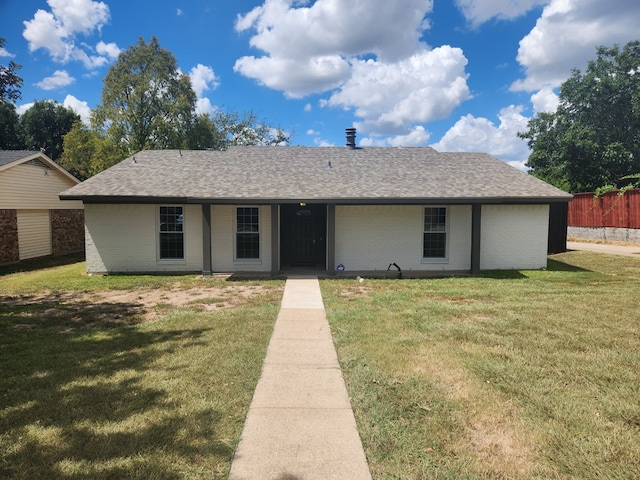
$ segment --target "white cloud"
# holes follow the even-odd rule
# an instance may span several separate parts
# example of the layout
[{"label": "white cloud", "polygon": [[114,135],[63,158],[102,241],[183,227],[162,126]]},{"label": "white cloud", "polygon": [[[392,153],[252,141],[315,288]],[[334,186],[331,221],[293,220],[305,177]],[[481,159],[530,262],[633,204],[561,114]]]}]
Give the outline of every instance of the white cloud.
[{"label": "white cloud", "polygon": [[294,6],[290,0],[268,0],[244,15],[239,15],[236,22],[236,30],[240,32],[251,30],[254,34],[250,40],[250,45],[265,52],[264,56],[246,56],[237,60],[234,70],[270,88],[283,91],[287,97],[296,98],[337,88],[351,76],[350,59],[364,55],[376,57],[381,61],[395,61],[410,56],[421,47],[420,37],[428,27],[425,17],[433,9],[432,0],[405,0],[401,2],[390,2],[386,0],[371,0],[367,2],[354,2],[347,0],[317,0],[310,6]]},{"label": "white cloud", "polygon": [[307,112],[311,112],[312,110],[312,105],[310,103],[306,103],[304,107],[304,111]]},{"label": "white cloud", "polygon": [[64,100],[63,103],[64,106],[72,110],[80,116],[83,123],[88,126],[90,123],[90,114],[91,110],[87,102],[78,99],[72,95],[67,95]]},{"label": "white cloud", "polygon": [[548,85],[531,96],[531,101],[536,112],[555,112],[559,104],[559,100],[558,96],[551,87],[550,88]]},{"label": "white cloud", "polygon": [[30,103],[23,104],[16,107],[16,112],[20,115],[24,114],[25,112],[31,108],[34,104],[34,102],[30,102]]},{"label": "white cloud", "polygon": [[59,21],[67,35],[71,35],[75,33],[90,34],[96,29],[100,30],[103,25],[106,24],[110,17],[109,7],[105,3],[89,0],[48,0],[47,2],[51,8],[54,15]]},{"label": "white cloud", "polygon": [[121,48],[117,47],[116,43],[107,43],[100,41],[96,46],[96,52],[101,55],[108,57],[111,59],[116,59],[121,52]]},{"label": "white cloud", "polygon": [[39,9],[35,14],[32,20],[23,22],[25,26],[23,37],[28,41],[30,51],[34,51],[42,48],[47,50],[54,59],[64,62],[69,59],[73,45],[67,43],[63,40],[68,36],[59,21],[57,21],[53,14]]},{"label": "white cloud", "polygon": [[511,89],[517,91],[531,91],[538,90],[546,86],[557,87],[570,76],[572,68],[584,69],[588,61],[595,58],[597,45],[611,46],[617,43],[623,45],[638,38],[638,18],[640,18],[640,3],[636,0],[611,0],[604,2],[597,0],[551,0],[544,10],[531,32],[520,41],[517,59],[525,70],[526,76],[512,84]]},{"label": "white cloud", "polygon": [[527,160],[524,160],[520,161],[507,161],[505,162],[513,167],[518,169],[524,172],[529,172],[530,168],[526,166]]},{"label": "white cloud", "polygon": [[52,90],[64,87],[74,83],[76,78],[71,77],[66,71],[62,70],[56,70],[52,76],[45,78],[39,82],[35,84],[35,85],[44,90]]},{"label": "white cloud", "polygon": [[331,147],[335,146],[333,143],[328,140],[320,138],[321,137],[317,137],[313,139],[314,144],[319,147]]},{"label": "white cloud", "polygon": [[313,93],[323,92],[338,87],[350,77],[350,64],[339,55],[309,57],[303,60],[291,59],[280,57],[243,57],[237,60],[233,70],[256,80],[261,84],[273,89],[283,91],[288,98],[300,98]]},{"label": "white cloud", "polygon": [[384,138],[366,137],[361,140],[359,144],[364,147],[371,146],[379,146],[406,147],[423,146],[427,143],[430,137],[430,133],[426,131],[424,127],[420,125],[413,127],[409,133],[405,135],[398,135]]},{"label": "white cloud", "polygon": [[196,114],[210,114],[214,112],[215,108],[211,103],[210,99],[203,97],[205,91],[216,89],[219,85],[219,79],[211,67],[200,64],[192,68],[189,73],[190,80],[197,97],[196,106]]},{"label": "white cloud", "polygon": [[1,47],[0,50],[0,57],[15,57],[15,55],[9,52],[3,47]]},{"label": "white cloud", "polygon": [[212,105],[210,99],[206,98],[207,97],[203,97],[196,100],[196,105],[195,110],[197,115],[205,114],[209,115],[215,112],[216,108]]},{"label": "white cloud", "polygon": [[52,11],[37,10],[32,19],[23,23],[25,27],[22,35],[28,42],[30,51],[41,49],[46,50],[55,62],[66,63],[73,60],[82,62],[86,68],[92,69],[106,64],[113,55],[115,45],[102,42],[97,45],[97,50],[102,56],[91,55],[84,49],[76,44],[76,36],[81,35],[88,36],[101,29],[110,19],[109,7],[104,3],[91,0],[46,0]]},{"label": "white cloud", "polygon": [[[390,136],[389,142],[415,143],[429,137],[415,125],[447,116],[457,106],[470,97],[465,70],[467,61],[460,49],[447,46],[431,49],[419,40],[429,27],[426,16],[432,12],[433,0],[405,0],[401,3],[382,0],[355,2],[348,0],[318,0],[314,1],[267,0],[246,14],[238,16],[235,25],[238,32],[251,31],[250,45],[265,53],[261,56],[245,56],[236,61],[234,70],[269,88],[282,91],[287,98],[301,98],[308,95],[333,91],[330,97],[320,101],[320,106],[353,110],[362,120],[360,124],[362,131],[375,137]],[[306,104],[305,111],[311,111],[311,104]]]},{"label": "white cloud", "polygon": [[493,18],[497,18],[503,20],[508,20],[513,19],[525,14],[530,10],[537,6],[549,3],[549,0],[456,0],[455,3],[472,26],[476,27]]},{"label": "white cloud", "polygon": [[467,76],[465,68],[467,61],[460,49],[445,46],[430,50],[423,50],[406,59],[393,63],[385,63],[373,60],[365,60],[354,61],[352,77],[322,105],[337,107],[354,108],[356,115],[363,119],[362,127],[366,131],[378,134],[396,134],[405,130],[408,125],[427,122],[445,117],[462,102],[470,98],[470,92],[466,82]]},{"label": "white cloud", "polygon": [[92,70],[99,67],[106,65],[109,61],[107,57],[96,55],[90,55],[80,48],[76,48],[71,52],[70,59],[82,62],[87,69]]},{"label": "white cloud", "polygon": [[219,78],[216,76],[214,70],[210,67],[199,64],[190,70],[189,75],[193,89],[198,97],[201,97],[204,92],[208,90],[217,88],[219,85]]},{"label": "white cloud", "polygon": [[517,137],[517,133],[527,129],[528,118],[522,115],[523,107],[511,105],[500,110],[499,117],[500,122],[497,126],[486,118],[473,116],[469,114],[460,118],[453,127],[448,130],[441,140],[431,146],[437,150],[446,151],[486,152],[508,162],[525,162],[529,155],[529,151],[526,141]]},{"label": "white cloud", "polygon": [[404,0],[400,2],[391,2],[387,0],[370,0],[366,2],[354,2],[350,0],[316,0],[310,7],[294,5],[307,3],[288,0],[265,0],[264,4],[243,15],[238,15],[236,23],[236,31],[255,30],[249,44],[273,57],[299,60],[311,57],[338,55],[349,57],[371,52],[383,59],[397,60],[411,54],[419,46],[421,34],[429,27],[424,17],[433,9],[433,0]]}]

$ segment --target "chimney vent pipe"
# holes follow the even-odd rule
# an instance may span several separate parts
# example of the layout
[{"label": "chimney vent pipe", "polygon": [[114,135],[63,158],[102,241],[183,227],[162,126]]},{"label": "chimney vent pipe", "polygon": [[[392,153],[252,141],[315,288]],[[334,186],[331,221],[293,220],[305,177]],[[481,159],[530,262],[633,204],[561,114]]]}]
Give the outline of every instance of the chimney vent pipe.
[{"label": "chimney vent pipe", "polygon": [[352,149],[356,149],[356,128],[346,128],[346,145],[347,147]]}]

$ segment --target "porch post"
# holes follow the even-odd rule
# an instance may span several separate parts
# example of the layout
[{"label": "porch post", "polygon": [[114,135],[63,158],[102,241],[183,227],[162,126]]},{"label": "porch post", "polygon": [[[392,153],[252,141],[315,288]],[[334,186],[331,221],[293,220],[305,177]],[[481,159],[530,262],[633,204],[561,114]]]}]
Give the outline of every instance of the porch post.
[{"label": "porch post", "polygon": [[277,275],[280,271],[280,243],[279,220],[279,204],[272,204],[271,207],[271,275]]},{"label": "porch post", "polygon": [[334,204],[328,204],[327,207],[327,270],[330,275],[335,274],[335,246],[336,236],[335,225],[336,217],[335,219],[336,205]]},{"label": "porch post", "polygon": [[211,204],[202,204],[202,219],[203,241],[203,258],[202,275],[206,277],[212,275],[212,259],[211,220]]},{"label": "porch post", "polygon": [[472,204],[472,233],[471,256],[471,274],[478,275],[481,271],[480,266],[481,248],[481,220],[482,204]]}]

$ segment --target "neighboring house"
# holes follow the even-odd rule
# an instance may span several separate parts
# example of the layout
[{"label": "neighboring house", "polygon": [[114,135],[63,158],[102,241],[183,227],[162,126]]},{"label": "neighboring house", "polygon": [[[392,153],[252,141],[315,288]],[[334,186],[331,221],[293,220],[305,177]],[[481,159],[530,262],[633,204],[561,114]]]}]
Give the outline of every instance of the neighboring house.
[{"label": "neighboring house", "polygon": [[328,273],[385,272],[394,262],[408,275],[426,272],[477,272],[487,269],[534,269],[546,267],[549,212],[549,204],[569,202],[571,196],[486,154],[437,152],[431,148],[361,148],[347,147],[232,147],[225,151],[142,151],[62,194],[60,198],[85,202],[87,271],[91,273],[130,272],[252,272],[276,273],[295,267],[312,267]]},{"label": "neighboring house", "polygon": [[49,255],[58,255],[84,250],[84,220],[82,201],[60,201],[59,193],[78,184],[78,180],[42,153],[33,151],[0,151],[0,265],[14,263],[27,259]]}]

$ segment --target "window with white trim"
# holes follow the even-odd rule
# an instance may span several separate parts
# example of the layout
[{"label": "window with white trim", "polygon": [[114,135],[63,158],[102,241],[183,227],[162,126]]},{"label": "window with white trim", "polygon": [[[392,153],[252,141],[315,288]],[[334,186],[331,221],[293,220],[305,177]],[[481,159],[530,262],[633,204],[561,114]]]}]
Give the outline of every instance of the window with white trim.
[{"label": "window with white trim", "polygon": [[236,212],[236,259],[260,259],[260,236],[259,207],[237,207]]},{"label": "window with white trim", "polygon": [[447,207],[425,207],[424,212],[423,245],[423,258],[446,258],[447,242]]},{"label": "window with white trim", "polygon": [[184,260],[184,214],[182,206],[159,206],[159,258],[162,260]]}]

